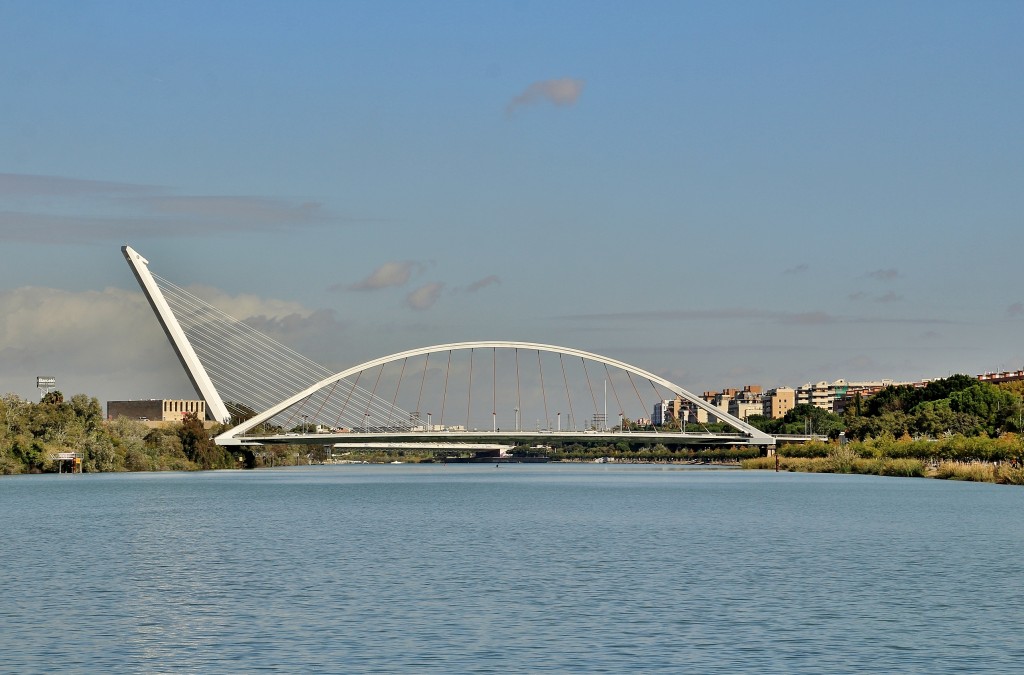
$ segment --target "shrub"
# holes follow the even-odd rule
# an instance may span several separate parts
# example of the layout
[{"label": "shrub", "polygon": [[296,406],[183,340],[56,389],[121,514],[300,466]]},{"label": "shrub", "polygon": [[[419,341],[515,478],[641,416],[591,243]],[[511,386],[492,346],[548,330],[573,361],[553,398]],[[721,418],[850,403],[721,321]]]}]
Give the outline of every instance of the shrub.
[{"label": "shrub", "polygon": [[825,460],[825,471],[833,473],[850,473],[854,472],[854,462],[860,458],[856,452],[850,447],[837,445],[830,448]]},{"label": "shrub", "polygon": [[774,469],[776,465],[774,456],[767,456],[745,459],[741,460],[741,468],[746,469],[761,469],[763,470]]},{"label": "shrub", "polygon": [[1024,467],[1014,467],[1007,465],[1001,465],[996,470],[996,482],[1009,485],[1024,485]]},{"label": "shrub", "polygon": [[995,482],[996,473],[994,465],[985,463],[969,462],[941,462],[937,468],[935,478],[981,482]]},{"label": "shrub", "polygon": [[877,473],[884,476],[917,477],[924,477],[926,473],[924,463],[919,459],[891,459],[883,461]]}]

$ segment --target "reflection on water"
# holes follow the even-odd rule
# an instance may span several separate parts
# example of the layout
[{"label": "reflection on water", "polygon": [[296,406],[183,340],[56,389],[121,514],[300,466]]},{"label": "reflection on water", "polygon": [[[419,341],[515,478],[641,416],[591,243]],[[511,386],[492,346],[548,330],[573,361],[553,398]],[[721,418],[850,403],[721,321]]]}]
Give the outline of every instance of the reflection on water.
[{"label": "reflection on water", "polygon": [[604,671],[671,672],[1010,672],[1024,659],[1018,636],[1024,530],[1017,515],[1024,504],[1024,488],[911,479],[767,473],[657,466],[568,465],[311,467],[245,472],[12,477],[0,480],[4,601],[0,605],[0,652],[10,672],[97,670],[128,672]]}]

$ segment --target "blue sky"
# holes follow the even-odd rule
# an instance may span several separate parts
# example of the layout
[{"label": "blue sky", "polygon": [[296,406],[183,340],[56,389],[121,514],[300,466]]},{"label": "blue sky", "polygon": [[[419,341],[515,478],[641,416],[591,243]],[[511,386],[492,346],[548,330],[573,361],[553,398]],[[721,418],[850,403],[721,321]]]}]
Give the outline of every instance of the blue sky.
[{"label": "blue sky", "polygon": [[33,397],[35,375],[57,375],[62,390],[106,399],[191,395],[188,385],[120,254],[124,242],[142,252],[160,276],[197,288],[232,314],[269,317],[275,336],[329,367],[341,368],[388,353],[435,343],[475,339],[527,340],[576,347],[630,362],[696,391],[755,383],[768,387],[824,380],[916,379],[1024,366],[1024,289],[1019,278],[1024,206],[1024,4],[1017,2],[11,2],[0,0],[0,388]]}]

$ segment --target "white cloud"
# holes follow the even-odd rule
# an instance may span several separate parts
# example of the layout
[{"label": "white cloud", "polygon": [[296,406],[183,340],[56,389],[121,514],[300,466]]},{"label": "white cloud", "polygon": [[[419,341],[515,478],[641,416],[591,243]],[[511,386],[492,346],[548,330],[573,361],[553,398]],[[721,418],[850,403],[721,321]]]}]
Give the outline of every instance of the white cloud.
[{"label": "white cloud", "polygon": [[323,225],[335,219],[317,202],[299,202],[267,196],[175,195],[160,187],[61,177],[0,173],[0,224],[5,240],[47,244],[94,243],[100,240],[122,241],[144,237],[209,235],[219,233],[260,232],[286,232],[292,228]]},{"label": "white cloud", "polygon": [[432,282],[422,286],[409,293],[406,299],[406,304],[411,308],[417,310],[424,310],[434,305],[439,298],[444,286],[442,282]]},{"label": "white cloud", "polygon": [[531,105],[542,102],[547,102],[560,106],[570,106],[576,103],[582,93],[585,83],[583,79],[567,78],[561,78],[535,82],[531,84],[522,92],[508,103],[505,111],[509,114],[515,112],[518,108],[527,105]]},{"label": "white cloud", "polygon": [[359,291],[376,290],[403,285],[407,283],[414,271],[422,269],[422,264],[412,261],[391,261],[383,264],[361,281],[346,287],[339,284],[331,286],[329,290],[338,290],[342,288]]},{"label": "white cloud", "polygon": [[245,294],[231,295],[219,289],[201,285],[191,285],[186,289],[194,296],[239,320],[245,320],[255,317],[263,317],[273,319],[280,319],[290,316],[308,317],[314,311],[296,302],[261,297],[253,294]]}]

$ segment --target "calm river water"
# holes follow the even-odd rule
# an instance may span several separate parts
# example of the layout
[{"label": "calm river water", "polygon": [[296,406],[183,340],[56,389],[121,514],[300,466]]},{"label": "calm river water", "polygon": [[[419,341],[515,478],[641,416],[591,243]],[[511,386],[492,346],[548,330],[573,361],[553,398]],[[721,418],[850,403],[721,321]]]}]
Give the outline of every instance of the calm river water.
[{"label": "calm river water", "polygon": [[915,479],[752,472],[657,466],[559,465],[392,465],[314,467],[236,472],[11,477],[0,479],[0,573],[0,672],[566,672],[918,672],[1018,672],[1024,662],[1024,523],[1024,488]]}]

